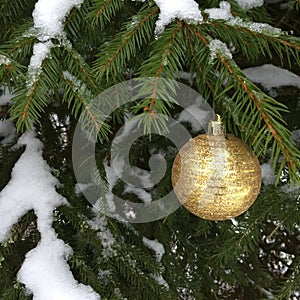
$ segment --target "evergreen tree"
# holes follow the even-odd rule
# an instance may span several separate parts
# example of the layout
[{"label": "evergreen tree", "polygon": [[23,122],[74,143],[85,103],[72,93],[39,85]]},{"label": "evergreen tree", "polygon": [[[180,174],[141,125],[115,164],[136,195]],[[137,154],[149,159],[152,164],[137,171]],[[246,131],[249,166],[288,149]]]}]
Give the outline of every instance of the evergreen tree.
[{"label": "evergreen tree", "polygon": [[[284,18],[297,23],[299,1],[289,2],[280,24],[284,29],[280,30],[274,24],[270,15],[275,6],[252,1],[183,1],[188,4],[199,4],[199,15],[194,11],[186,13],[191,19],[182,16],[172,19],[164,15],[164,1],[98,0],[74,0],[62,5],[63,1],[1,0],[0,69],[1,88],[4,95],[13,95],[9,102],[0,101],[1,126],[14,135],[14,129],[8,121],[12,121],[18,131],[14,138],[3,137],[0,146],[0,300],[42,299],[47,292],[55,293],[49,281],[62,287],[66,284],[70,299],[82,299],[82,294],[91,299],[125,299],[300,299],[299,182],[300,152],[289,131],[299,128],[296,105],[280,101],[280,93],[276,96],[250,80],[242,68],[263,63],[273,63],[299,73],[300,59],[300,39],[290,33]],[[270,161],[276,177],[272,184],[262,186],[259,197],[249,210],[234,220],[220,221],[207,221],[194,216],[182,207],[163,219],[147,223],[133,224],[98,213],[78,189],[72,163],[72,140],[78,120],[84,121],[86,130],[97,135],[96,160],[100,171],[112,192],[127,200],[141,202],[142,196],[133,191],[121,180],[115,180],[114,185],[109,177],[111,144],[117,132],[130,117],[140,119],[146,135],[134,142],[129,162],[146,172],[150,170],[148,160],[153,153],[163,153],[167,163],[167,170],[163,179],[154,187],[145,191],[153,201],[158,200],[171,190],[171,166],[177,151],[171,142],[159,135],[170,116],[176,117],[183,110],[179,105],[163,100],[163,95],[156,94],[156,85],[160,78],[175,79],[188,84],[204,98],[222,118],[227,131],[241,138],[258,157],[262,163]],[[152,78],[152,84],[143,87],[145,93],[151,95],[119,107],[108,117],[91,105],[97,95],[119,83],[132,78]],[[62,276],[51,266],[51,262],[63,270]],[[297,93],[292,89],[284,91],[283,99],[288,91],[297,98]],[[43,203],[51,211],[51,215],[44,213]],[[15,181],[24,183],[19,192]],[[37,196],[32,188],[32,182],[36,183]],[[183,77],[184,72],[191,74],[188,79]],[[34,259],[40,265],[40,269],[33,264]],[[49,253],[44,257],[39,257],[39,253]],[[57,294],[55,299],[67,299]],[[26,165],[25,158],[33,163]],[[154,129],[158,134],[150,134]]]}]

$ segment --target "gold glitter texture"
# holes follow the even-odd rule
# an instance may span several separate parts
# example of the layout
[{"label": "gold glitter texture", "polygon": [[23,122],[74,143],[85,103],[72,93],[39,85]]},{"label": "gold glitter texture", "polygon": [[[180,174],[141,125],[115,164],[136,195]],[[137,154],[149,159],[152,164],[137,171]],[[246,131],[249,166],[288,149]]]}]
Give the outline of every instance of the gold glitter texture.
[{"label": "gold glitter texture", "polygon": [[210,135],[202,134],[192,139],[184,145],[175,158],[172,169],[172,183],[174,187],[174,191],[178,198],[185,208],[194,214],[202,218],[210,220],[226,220],[238,216],[247,210],[253,203],[259,194],[261,183],[261,170],[259,162],[256,156],[251,153],[240,139],[230,134],[225,135]]}]

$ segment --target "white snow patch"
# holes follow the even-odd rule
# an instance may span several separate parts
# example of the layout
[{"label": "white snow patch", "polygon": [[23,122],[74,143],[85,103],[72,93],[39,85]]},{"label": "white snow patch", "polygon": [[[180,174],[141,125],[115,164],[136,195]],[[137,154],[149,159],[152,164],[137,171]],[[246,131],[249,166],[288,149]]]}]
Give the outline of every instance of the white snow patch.
[{"label": "white snow patch", "polygon": [[111,213],[115,213],[116,211],[116,205],[114,201],[114,195],[111,191],[111,193],[106,193],[105,196],[105,200],[106,198],[108,208]]},{"label": "white snow patch", "polygon": [[35,34],[39,41],[39,42],[34,45],[33,52],[28,69],[28,86],[32,85],[41,70],[42,63],[45,58],[49,56],[51,49],[54,46],[50,39],[57,38],[61,42],[64,40],[66,40],[64,30],[63,32],[65,19],[70,12],[73,7],[78,7],[82,4],[83,0],[71,0],[67,1],[55,0],[47,1],[49,0],[40,0],[35,4],[35,8],[32,15],[33,17]]},{"label": "white snow patch", "polygon": [[280,36],[282,33],[281,29],[279,28],[274,27],[268,24],[263,23],[251,22],[247,22],[243,20],[239,17],[234,17],[236,18],[230,18],[227,22],[229,25],[234,26],[238,26],[246,28],[252,31],[256,32],[270,36]]},{"label": "white snow patch", "polygon": [[238,226],[239,222],[234,218],[229,219],[231,220],[231,221],[234,226]]},{"label": "white snow patch", "polygon": [[[272,36],[279,36],[282,32],[280,28],[273,27],[268,24],[262,23],[253,22],[249,22],[245,21],[239,17],[234,17],[231,13],[231,8],[230,4],[226,1],[221,1],[219,5],[219,8],[213,8],[205,9],[204,12],[208,15],[209,19],[218,20],[223,20],[227,21],[228,24],[232,26],[238,26],[246,28],[252,31]],[[252,0],[251,3],[248,3],[248,7],[254,4]],[[246,1],[243,1],[245,6],[246,6]]]},{"label": "white snow patch", "polygon": [[210,41],[209,46],[211,53],[211,55],[210,55],[212,59],[216,58],[217,53],[219,53],[229,59],[232,59],[232,55],[226,44],[217,39],[212,39],[214,40]]},{"label": "white snow patch", "polygon": [[263,5],[264,1],[262,0],[236,0],[239,6],[244,9],[251,9],[257,7],[261,7]]},{"label": "white snow patch", "polygon": [[51,47],[53,45],[51,41],[48,41],[44,43],[36,43],[33,48],[33,54],[30,60],[29,68],[29,72],[32,68],[34,70],[40,68],[44,59],[49,56]]},{"label": "white snow patch", "polygon": [[98,276],[103,285],[107,285],[108,283],[112,281],[112,275],[110,270],[104,270],[100,269],[98,272]]},{"label": "white snow patch", "polygon": [[[104,160],[103,164],[106,172],[106,176],[110,192],[111,190],[112,192],[113,188],[119,179],[119,178],[115,171],[113,167],[109,166],[109,165],[107,160]],[[125,163],[123,160],[118,160],[116,165],[118,169],[118,174],[119,172],[121,173],[124,167]]]},{"label": "white snow patch", "polygon": [[250,80],[254,82],[259,83],[265,88],[269,90],[283,86],[295,86],[300,88],[300,77],[292,72],[282,68],[275,66],[271,64],[267,64],[260,66],[256,67],[252,67],[244,69],[243,72]]},{"label": "white snow patch", "polygon": [[18,281],[24,283],[29,292],[33,294],[33,300],[72,299],[100,300],[100,296],[95,293],[91,287],[80,284],[74,279],[67,262],[68,256],[72,253],[72,249],[59,239],[52,226],[53,216],[53,210],[57,207],[63,204],[67,204],[67,200],[57,193],[54,187],[58,185],[58,181],[51,173],[49,167],[42,157],[42,143],[35,137],[34,130],[22,135],[17,143],[20,145],[25,145],[26,149],[13,168],[10,181],[0,193],[0,243],[8,238],[12,227],[24,214],[33,209],[37,217],[37,226],[41,235],[41,239],[37,247],[26,254],[25,260],[18,274]]},{"label": "white snow patch", "polygon": [[158,282],[156,283],[160,284],[162,286],[167,287],[165,288],[169,289],[169,286],[165,279],[164,279],[162,275],[157,275],[152,277]]},{"label": "white snow patch", "polygon": [[11,121],[5,120],[0,120],[0,138],[4,138],[1,140],[0,139],[0,144],[4,145],[6,144],[10,144],[14,139],[16,134],[16,130],[14,125]]},{"label": "white snow patch", "polygon": [[197,23],[202,21],[203,19],[202,15],[199,9],[198,3],[193,0],[154,0],[159,7],[160,11],[159,17],[156,23],[155,33],[160,34],[164,29],[166,25],[167,25],[177,18],[178,18],[187,22]]},{"label": "white snow patch", "polygon": [[72,254],[72,249],[61,240],[57,239],[54,235],[52,237],[41,241],[36,248],[27,253],[26,258],[18,274],[18,279],[25,284],[28,290],[34,293],[33,300],[51,300],[55,299],[72,300],[99,300],[100,296],[95,293],[91,287],[80,284],[75,280],[66,261],[68,256]]},{"label": "white snow patch", "polygon": [[33,12],[34,26],[38,33],[37,37],[38,37],[40,41],[46,41],[52,38],[58,38],[64,35],[63,29],[66,16],[67,16],[73,7],[78,7],[82,4],[83,0],[71,0],[67,1],[55,0],[39,0],[36,4]]},{"label": "white snow patch", "polygon": [[91,221],[88,221],[88,223],[93,229],[97,231],[97,234],[101,241],[103,247],[102,254],[105,257],[110,257],[114,255],[115,251],[113,247],[114,247],[115,243],[115,239],[113,235],[107,226],[108,226],[106,216],[99,213],[98,211],[94,210],[94,211],[96,215]]},{"label": "white snow patch", "polygon": [[191,124],[192,130],[194,132],[198,132],[205,129],[208,123],[211,118],[211,112],[206,110],[201,109],[201,99],[196,100],[196,103],[189,106],[182,111],[179,115],[177,119],[180,122],[186,122],[190,124]]},{"label": "white snow patch", "polygon": [[4,65],[2,64],[6,65],[10,64],[10,60],[5,56],[4,55],[0,55],[0,65]]},{"label": "white snow patch", "polygon": [[139,168],[140,167],[132,166],[132,170],[136,177],[136,180],[139,180],[139,182],[136,182],[137,186],[144,187],[153,187],[154,184],[152,182],[150,176],[151,176],[151,172],[147,170]]},{"label": "white snow patch", "polygon": [[[164,255],[165,251],[164,247],[157,239],[153,240],[148,239],[145,237],[142,238],[144,245],[151,249],[155,251],[156,257],[157,262],[161,262],[162,256]],[[152,276],[160,285],[165,286],[168,290],[169,286],[168,284],[161,274],[158,275],[152,275]]]},{"label": "white snow patch", "polygon": [[152,201],[152,197],[150,193],[141,188],[137,188],[130,185],[126,185],[125,190],[124,188],[124,193],[132,193],[136,195],[145,203],[150,203]]},{"label": "white snow patch", "polygon": [[233,17],[230,10],[231,6],[229,5],[231,4],[226,1],[221,1],[219,5],[219,8],[215,8],[205,9],[204,12],[208,15],[210,19],[219,20],[228,20],[232,18],[234,18]]},{"label": "white snow patch", "polygon": [[150,187],[154,185],[150,181],[150,172],[136,167],[127,167],[128,162],[126,156],[129,153],[126,153],[129,143],[133,142],[132,137],[140,137],[140,127],[138,126],[139,118],[131,119],[129,115],[127,115],[125,123],[115,136],[113,142],[111,154],[111,166],[108,168],[107,164],[105,167],[108,181],[110,186],[114,185],[118,179],[122,179],[126,183],[135,181],[139,187]]},{"label": "white snow patch", "polygon": [[175,79],[180,78],[188,82],[190,86],[193,84],[193,81],[196,75],[195,73],[193,74],[189,73],[191,72],[180,71],[176,74]]},{"label": "white snow patch", "polygon": [[289,183],[285,185],[281,188],[283,192],[290,194],[291,193],[295,193],[295,192],[297,193],[297,197],[300,197],[299,195],[300,189],[300,188],[299,184],[296,183],[292,185]]},{"label": "white snow patch", "polygon": [[9,104],[9,103],[11,99],[14,95],[9,92],[8,88],[4,85],[1,88],[3,89],[3,93],[0,97],[0,107],[1,105],[5,105]]},{"label": "white snow patch", "polygon": [[270,164],[271,163],[265,163],[261,165],[262,179],[264,185],[273,185],[275,183],[276,177],[276,176]]},{"label": "white snow patch", "polygon": [[84,191],[91,187],[93,187],[93,184],[91,183],[76,183],[75,186],[75,193],[77,196],[81,195]]},{"label": "white snow patch", "polygon": [[[11,228],[18,220],[22,216],[30,209],[34,209],[36,213],[52,212],[55,207],[64,203],[67,201],[55,192],[55,185],[59,184],[55,177],[50,173],[50,169],[42,157],[42,144],[38,139],[34,137],[34,133],[30,132],[22,135],[19,140],[18,144],[27,146],[25,151],[15,165],[12,171],[12,178],[5,188],[0,192],[0,218],[1,222],[0,233],[0,241],[3,241],[8,235]],[[52,220],[42,220],[41,218],[40,222],[48,222],[52,223]]]},{"label": "white snow patch", "polygon": [[120,130],[119,130],[114,138],[114,143],[117,145],[121,144],[122,142],[127,140],[129,135],[130,135],[138,131],[139,130],[138,125],[139,120],[138,118],[132,119],[133,116],[131,114],[127,114],[125,117],[125,123]]},{"label": "white snow patch", "polygon": [[291,138],[297,143],[295,144],[299,144],[300,146],[300,129],[296,130],[295,130],[291,132]]},{"label": "white snow patch", "polygon": [[143,237],[143,243],[149,248],[155,251],[156,257],[157,262],[160,262],[165,252],[164,246],[156,239],[155,240],[151,240],[145,237]]},{"label": "white snow patch", "polygon": [[27,84],[29,88],[35,80],[36,82],[36,77],[40,74],[43,61],[48,57],[49,57],[51,49],[53,45],[51,41],[46,42],[42,43],[40,42],[35,44],[33,48],[33,55],[31,56],[30,63],[28,67],[28,77],[29,79]]},{"label": "white snow patch", "polygon": [[135,219],[136,217],[136,213],[130,205],[129,207],[129,205],[126,201],[125,206],[125,208],[123,212],[128,219]]},{"label": "white snow patch", "polygon": [[[106,160],[104,160],[103,164],[106,172],[106,176],[108,185],[109,192],[105,194],[105,198],[110,212],[113,213],[116,211],[116,206],[114,200],[114,195],[112,191],[114,187],[119,179],[119,178],[114,169],[114,168],[108,165],[108,161]],[[117,164],[114,166],[117,166],[120,173],[123,170],[125,162],[122,160],[118,160]]]}]

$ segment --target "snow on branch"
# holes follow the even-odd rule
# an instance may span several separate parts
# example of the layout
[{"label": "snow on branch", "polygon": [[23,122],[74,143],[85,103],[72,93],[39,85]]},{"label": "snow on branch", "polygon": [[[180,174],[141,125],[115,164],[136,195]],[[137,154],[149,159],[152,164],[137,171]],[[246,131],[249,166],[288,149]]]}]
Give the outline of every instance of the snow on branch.
[{"label": "snow on branch", "polygon": [[208,15],[210,19],[220,20],[220,19],[224,20],[228,20],[232,18],[233,18],[230,9],[231,8],[230,3],[229,3],[225,1],[221,1],[219,5],[219,8],[213,8],[205,9],[204,12]]},{"label": "snow on branch", "polygon": [[83,0],[70,0],[66,1],[56,0],[39,0],[36,4],[33,13],[34,27],[37,31],[37,36],[40,41],[47,41],[53,38],[60,38],[64,36],[63,28],[65,19],[73,7],[78,7],[82,4]]},{"label": "snow on branch", "polygon": [[75,280],[67,263],[67,259],[72,253],[72,249],[61,240],[57,238],[57,235],[52,226],[53,214],[53,210],[57,207],[63,204],[67,204],[67,200],[57,193],[55,187],[58,183],[57,179],[51,174],[49,167],[42,157],[42,144],[34,135],[34,131],[23,134],[20,138],[18,144],[27,146],[25,150],[13,168],[10,181],[0,193],[0,243],[9,237],[12,226],[25,214],[30,210],[34,210],[37,217],[37,226],[41,235],[41,239],[37,247],[28,252],[24,262],[18,274],[18,280],[24,284],[30,293],[33,293],[33,300],[39,300],[62,299],[67,300],[99,300],[100,298],[92,289],[91,287],[80,284]]},{"label": "snow on branch", "polygon": [[210,41],[209,46],[211,55],[211,59],[214,59],[217,55],[217,53],[221,53],[222,55],[228,59],[232,59],[232,55],[226,44],[217,39],[212,39],[214,40]]},{"label": "snow on branch", "polygon": [[257,7],[261,7],[264,3],[264,1],[262,0],[236,0],[239,6],[244,9],[251,9]]},{"label": "snow on branch", "polygon": [[0,66],[3,65],[5,65],[10,64],[10,60],[5,56],[4,55],[0,55]]},{"label": "snow on branch", "polygon": [[28,82],[29,89],[33,82],[37,81],[37,76],[40,76],[42,63],[47,57],[49,57],[51,48],[52,48],[53,44],[50,40],[46,42],[40,42],[35,44],[33,48],[33,55],[31,56],[30,63],[28,67],[28,74],[27,74],[30,79]]},{"label": "snow on branch", "polygon": [[197,3],[193,0],[155,0],[156,4],[160,7],[160,12],[159,17],[156,23],[155,33],[157,34],[161,33],[164,29],[166,25],[167,25],[177,18],[184,20],[188,22],[192,22],[197,23],[202,21],[203,19],[202,15],[200,11]]},{"label": "snow on branch", "polygon": [[[221,1],[219,5],[219,8],[213,8],[205,9],[204,12],[208,15],[209,19],[214,20],[222,20],[226,21],[229,25],[234,26],[243,27],[248,29],[254,32],[262,33],[273,36],[277,36],[281,34],[282,32],[280,28],[277,28],[272,26],[268,24],[255,22],[247,21],[242,20],[240,17],[234,17],[231,13],[231,6],[229,2],[225,1]],[[250,5],[251,3],[254,5],[255,0],[248,4]],[[241,7],[244,8],[243,5],[240,4]]]},{"label": "snow on branch", "polygon": [[300,76],[297,75],[286,69],[270,64],[264,64],[264,65],[243,69],[243,73],[252,81],[261,84],[266,90],[270,91],[274,88],[278,88],[284,86],[294,86],[300,89]]},{"label": "snow on branch", "polygon": [[78,7],[82,4],[83,0],[67,0],[69,1],[53,0],[50,1],[46,0],[39,0],[36,4],[33,12],[34,30],[35,34],[39,41],[34,46],[33,52],[28,69],[28,86],[30,87],[36,79],[35,77],[39,75],[41,68],[43,62],[45,58],[49,57],[51,48],[54,46],[50,39],[56,38],[61,42],[66,39],[64,31],[64,22],[67,16],[70,12],[73,7]]},{"label": "snow on branch", "polygon": [[143,243],[149,248],[155,251],[157,261],[160,262],[165,252],[164,246],[159,242],[158,243],[157,239],[153,240],[151,240],[145,237],[143,237]]},{"label": "snow on branch", "polygon": [[[177,18],[189,23],[199,24],[207,21],[203,19],[202,13],[197,3],[193,0],[155,0],[156,3],[160,10],[159,16],[156,22],[155,33],[157,35],[164,31],[165,27]],[[277,36],[281,34],[281,29],[273,27],[267,24],[254,22],[245,21],[238,17],[233,16],[231,12],[231,6],[229,2],[225,1],[221,1],[218,7],[214,7],[203,10],[204,15],[208,15],[208,20],[223,20],[231,26],[238,27],[244,27],[251,31],[261,33],[272,36]],[[233,58],[226,44],[218,40],[212,40],[209,46],[211,51],[211,58],[216,57],[216,52],[220,52],[228,58]],[[251,9],[263,5],[263,0],[254,0],[250,1],[238,0],[239,6],[244,9]]]},{"label": "snow on branch", "polygon": [[[12,143],[14,139],[16,134],[16,130],[13,124],[13,122],[6,120],[0,120],[0,145],[6,145]],[[0,100],[0,106],[1,104],[1,98]]]},{"label": "snow on branch", "polygon": [[[156,23],[155,34],[160,34],[164,30],[165,26],[172,22],[177,18],[185,21],[191,23],[198,23],[203,21],[203,17],[197,3],[193,0],[155,0],[156,4],[160,8],[160,12],[159,17]],[[233,17],[230,11],[230,3],[226,1],[221,1],[218,8],[205,9],[204,12],[209,15],[209,19],[219,19],[228,20],[233,18]],[[244,9],[251,9],[257,7],[263,6],[263,0],[236,0],[239,6]]]},{"label": "snow on branch", "polygon": [[[163,245],[157,239],[153,240],[151,240],[145,237],[144,236],[142,240],[144,244],[144,245],[153,250],[154,250],[156,257],[157,262],[161,262],[162,258],[165,253],[165,249]],[[153,278],[161,285],[168,289],[169,289],[169,285],[168,284],[163,277],[162,274],[158,274],[160,275],[152,275]]]}]

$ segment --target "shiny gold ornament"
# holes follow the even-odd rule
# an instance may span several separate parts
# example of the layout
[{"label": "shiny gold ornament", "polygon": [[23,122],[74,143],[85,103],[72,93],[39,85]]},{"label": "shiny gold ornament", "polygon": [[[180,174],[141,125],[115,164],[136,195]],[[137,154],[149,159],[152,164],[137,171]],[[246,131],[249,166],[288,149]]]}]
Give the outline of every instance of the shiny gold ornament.
[{"label": "shiny gold ornament", "polygon": [[261,170],[259,162],[256,156],[251,153],[240,139],[230,134],[224,135],[222,131],[220,122],[212,122],[212,134],[202,134],[192,139],[184,145],[175,158],[172,169],[172,181],[175,193],[184,207],[194,214],[202,218],[210,220],[225,220],[238,216],[247,210],[253,203],[259,194],[261,183]]}]

